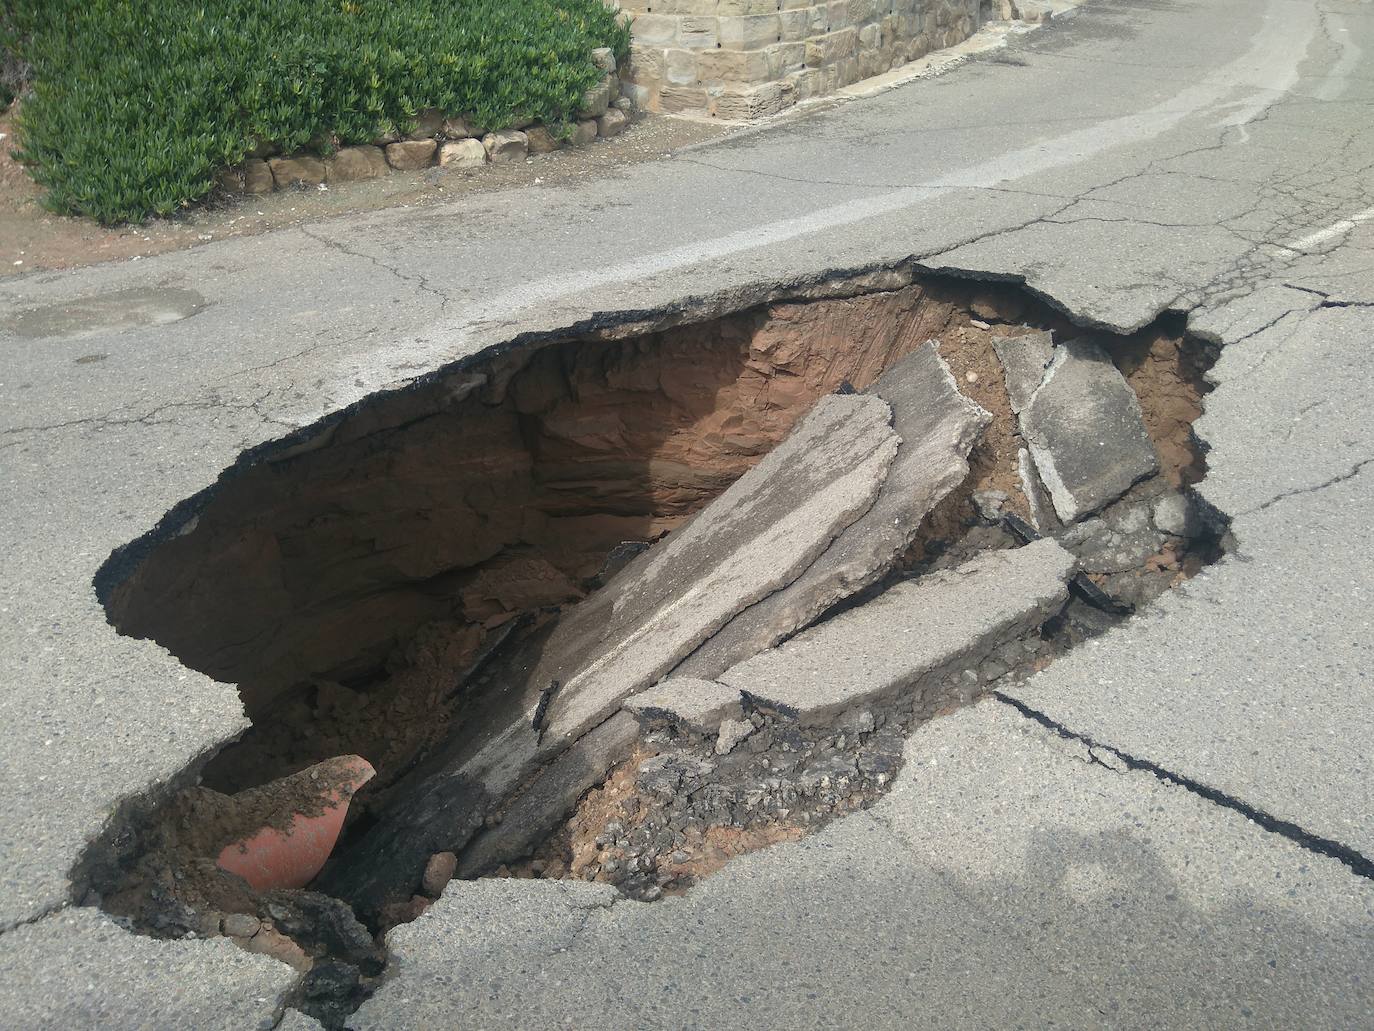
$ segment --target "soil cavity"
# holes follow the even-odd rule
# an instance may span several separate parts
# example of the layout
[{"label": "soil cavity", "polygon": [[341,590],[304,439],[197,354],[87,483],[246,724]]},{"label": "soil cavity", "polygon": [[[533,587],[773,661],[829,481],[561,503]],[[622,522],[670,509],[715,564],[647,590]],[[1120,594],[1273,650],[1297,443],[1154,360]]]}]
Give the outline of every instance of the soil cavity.
[{"label": "soil cavity", "polygon": [[[217,798],[274,780],[337,754],[361,754],[379,773],[354,801],[348,830],[321,884],[337,883],[371,830],[416,801],[412,790],[452,742],[485,718],[513,654],[537,653],[547,624],[603,586],[630,558],[681,526],[770,452],[823,395],[867,388],[898,361],[932,339],[961,391],[993,416],[969,457],[970,475],[926,518],[916,542],[879,584],[820,618],[823,622],[901,580],[941,571],[988,550],[1010,549],[1037,515],[1024,483],[1025,446],[993,340],[1051,330],[1060,341],[1082,335],[1059,315],[1015,290],[898,275],[831,283],[726,316],[688,324],[681,313],[665,313],[663,322],[523,341],[408,390],[381,398],[225,477],[191,518],[143,547],[136,566],[116,555],[102,583],[111,620],[122,633],[155,639],[192,667],[239,686],[253,728],[204,767],[202,786],[120,833],[89,865],[94,895],[137,929],[161,935],[222,933],[310,970],[301,1005],[337,1026],[382,968],[373,934],[422,912],[456,865],[443,847],[428,865],[406,854],[408,896],[377,907],[313,891],[255,894],[187,852],[187,843],[224,837],[213,821]],[[899,766],[902,735],[912,724],[1034,669],[1188,575],[1213,553],[1215,535],[1179,492],[1204,474],[1191,433],[1211,356],[1167,319],[1126,338],[1094,337],[1137,394],[1160,469],[1092,518],[1052,532],[1080,559],[1074,597],[1045,623],[942,671],[925,695],[856,708],[827,725],[805,725],[768,704],[746,704],[728,733],[649,720],[632,755],[578,802],[571,819],[499,873],[606,880],[645,900],[683,888],[736,853],[794,837],[878,796]],[[498,799],[479,820],[495,826],[504,816]],[[475,832],[453,833],[455,849]]]}]

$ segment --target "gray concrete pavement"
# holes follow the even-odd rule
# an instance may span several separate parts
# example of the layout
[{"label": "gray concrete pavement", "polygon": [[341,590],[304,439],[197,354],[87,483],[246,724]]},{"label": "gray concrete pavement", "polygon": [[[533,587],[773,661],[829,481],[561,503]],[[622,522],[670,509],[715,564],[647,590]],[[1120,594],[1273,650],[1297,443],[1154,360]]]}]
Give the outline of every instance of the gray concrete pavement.
[{"label": "gray concrete pavement", "polygon": [[[452,205],[352,217],[136,262],[27,276],[0,284],[0,462],[6,566],[0,577],[0,811],[0,1013],[25,1013],[25,1026],[72,1026],[69,994],[118,1000],[131,955],[154,955],[142,939],[105,940],[71,911],[71,866],[118,805],[174,778],[245,726],[234,690],[186,669],[155,644],[117,637],[94,598],[90,578],[113,548],[138,537],[260,442],[521,331],[553,329],[596,314],[675,304],[728,308],[760,285],[916,257],[928,268],[1022,280],[1085,323],[1129,329],[1172,307],[1227,348],[1199,430],[1212,446],[1203,494],[1235,519],[1236,553],[1150,614],[1036,677],[1017,698],[1068,729],[1190,778],[1347,847],[1370,854],[1369,561],[1362,543],[1373,508],[1367,360],[1374,329],[1371,102],[1374,7],[1356,0],[1220,0],[1162,5],[1100,0],[1071,18],[948,74],[578,187],[491,193]],[[478,1026],[614,1023],[627,1012],[660,1026],[864,1017],[871,1026],[934,1023],[1152,1023],[1369,1024],[1369,987],[1352,974],[1370,962],[1368,884],[1344,867],[1181,790],[1063,756],[1023,717],[983,705],[917,737],[948,757],[932,768],[922,752],[879,816],[855,816],[813,840],[746,860],[672,904],[587,909],[571,888],[523,884],[458,890],[393,942],[400,974],[359,1016],[372,1026],[406,1026],[405,999],[428,1005],[440,980],[463,1005],[482,1001]],[[271,1022],[281,1011],[281,971],[198,942],[159,944],[141,990],[192,1015],[217,998]],[[99,330],[49,319],[47,336],[27,334],[16,316],[126,290],[195,290],[205,305],[185,320]],[[481,999],[434,963],[467,948]],[[1014,786],[1052,806],[1002,805]],[[512,965],[481,964],[479,955],[524,957]]]},{"label": "gray concrete pavement", "polygon": [[1001,702],[989,701],[925,726],[908,742],[908,765],[896,790],[870,811],[841,821],[812,838],[741,858],[685,896],[647,905],[622,899],[602,885],[488,880],[455,885],[422,918],[390,935],[396,972],[350,1024],[359,1031],[431,1027],[781,1028],[896,1027],[1356,1027],[1374,1020],[1374,998],[1366,984],[1374,885],[1152,775],[1115,770],[1093,761],[1085,747],[1038,727]]}]

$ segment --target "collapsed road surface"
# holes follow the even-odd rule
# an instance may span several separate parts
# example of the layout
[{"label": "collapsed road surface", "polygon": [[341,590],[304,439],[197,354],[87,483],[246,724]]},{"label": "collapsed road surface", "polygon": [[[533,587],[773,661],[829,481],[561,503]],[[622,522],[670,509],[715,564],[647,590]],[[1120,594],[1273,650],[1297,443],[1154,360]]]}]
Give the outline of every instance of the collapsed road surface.
[{"label": "collapsed road surface", "polygon": [[[1368,1023],[1371,886],[1368,551],[1357,546],[1371,515],[1368,341],[1374,334],[1369,134],[1359,134],[1374,94],[1359,57],[1374,45],[1368,4],[1287,0],[1146,6],[1102,0],[1032,39],[951,73],[573,190],[493,195],[458,209],[345,220],[166,258],[9,282],[0,291],[7,313],[54,312],[37,340],[6,323],[4,666],[3,1010],[17,1026],[273,1026],[296,995],[298,972],[228,942],[131,935],[90,902],[83,855],[159,792],[183,787],[246,724],[238,694],[148,641],[116,634],[92,588],[104,561],[190,499],[259,445],[521,333],[707,319],[837,279],[830,270],[894,269],[914,253],[925,270],[1026,283],[1081,328],[1134,331],[1169,309],[1221,353],[1197,433],[1210,449],[1198,496],[1230,518],[1231,554],[1119,628],[1079,645],[1044,671],[915,730],[889,793],[808,837],[739,858],[679,895],[644,904],[607,885],[505,878],[453,882],[422,916],[387,935],[391,975],[347,1022],[360,1029],[460,1022],[483,1026],[905,1023],[916,1012],[942,1023]],[[104,330],[60,313],[134,289],[195,291],[205,302],[177,323]]]}]

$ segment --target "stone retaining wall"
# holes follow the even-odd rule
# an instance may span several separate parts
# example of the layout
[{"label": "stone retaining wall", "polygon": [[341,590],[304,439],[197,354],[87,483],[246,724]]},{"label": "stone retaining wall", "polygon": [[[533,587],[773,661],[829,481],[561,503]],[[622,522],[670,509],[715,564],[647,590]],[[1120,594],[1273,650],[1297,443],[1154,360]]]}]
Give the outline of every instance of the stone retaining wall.
[{"label": "stone retaining wall", "polygon": [[626,90],[639,106],[651,111],[700,113],[727,119],[749,119],[771,115],[801,100],[830,92],[967,39],[979,28],[981,0],[628,0],[620,0],[620,6],[633,16],[633,41]]},{"label": "stone retaining wall", "polygon": [[327,155],[302,152],[283,156],[271,143],[263,143],[240,164],[219,172],[217,184],[228,193],[262,194],[296,185],[313,185],[378,178],[392,171],[410,171],[428,167],[469,168],[524,160],[529,155],[546,153],[568,146],[586,145],[596,139],[616,136],[627,127],[637,111],[632,100],[622,96],[613,53],[606,47],[592,53],[605,75],[597,86],[587,92],[569,135],[561,139],[543,125],[526,122],[497,131],[483,133],[461,117],[449,117],[435,108],[419,112],[415,129],[406,136],[390,135],[365,144],[342,147]]}]

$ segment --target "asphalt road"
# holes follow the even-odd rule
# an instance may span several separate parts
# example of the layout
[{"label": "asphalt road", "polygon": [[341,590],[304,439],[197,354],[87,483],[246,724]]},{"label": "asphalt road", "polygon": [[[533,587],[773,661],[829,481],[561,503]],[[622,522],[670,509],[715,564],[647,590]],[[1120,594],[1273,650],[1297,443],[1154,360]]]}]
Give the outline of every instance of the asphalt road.
[{"label": "asphalt road", "polygon": [[120,803],[171,781],[245,726],[234,690],[186,669],[156,645],[115,635],[91,591],[96,567],[259,443],[521,331],[554,329],[600,313],[683,305],[700,312],[743,303],[771,284],[915,258],[923,268],[1021,281],[1084,324],[1131,329],[1169,308],[1225,347],[1198,431],[1211,447],[1202,495],[1232,518],[1233,553],[1137,620],[1058,662],[1008,701],[991,700],[920,730],[898,788],[878,807],[807,840],[741,859],[685,897],[645,906],[574,885],[480,883],[453,889],[420,920],[392,935],[393,977],[356,1016],[357,1026],[947,1026],[1369,1025],[1374,1022],[1370,678],[1374,421],[1368,418],[1374,315],[1374,5],[1365,0],[1097,0],[1070,18],[945,74],[573,187],[493,192],[451,204],[354,216],[140,261],[20,277],[0,284],[0,481],[3,485],[0,681],[0,1024],[12,1026],[273,1026],[292,971],[219,942],[157,942],[127,935],[71,898],[72,864]]}]

